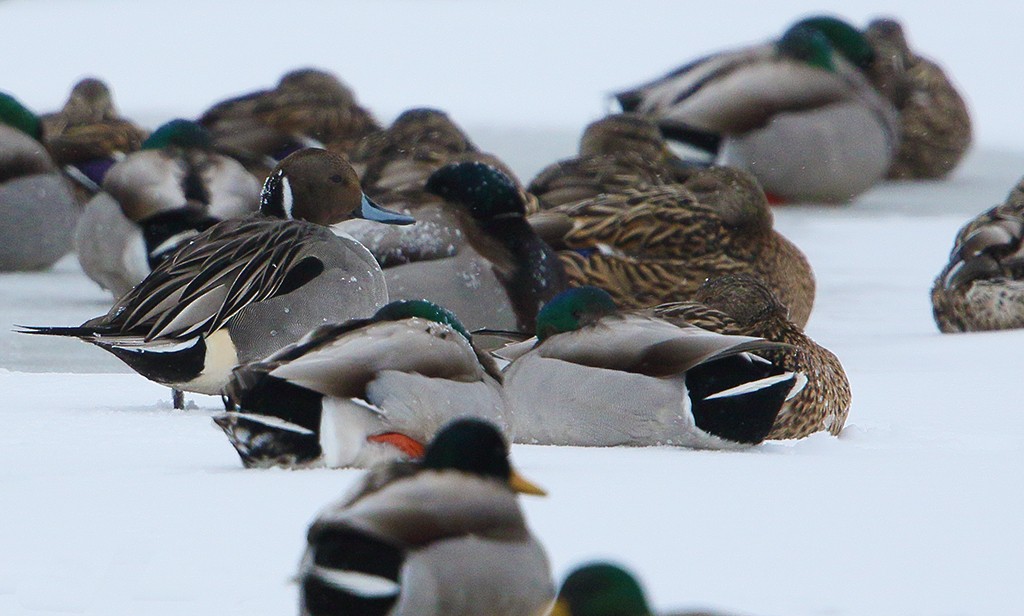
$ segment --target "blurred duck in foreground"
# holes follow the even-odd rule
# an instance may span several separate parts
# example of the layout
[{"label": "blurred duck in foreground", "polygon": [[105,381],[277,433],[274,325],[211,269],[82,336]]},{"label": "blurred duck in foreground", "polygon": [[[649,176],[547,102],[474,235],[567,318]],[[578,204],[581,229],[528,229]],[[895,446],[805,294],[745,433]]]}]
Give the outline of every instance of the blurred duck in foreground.
[{"label": "blurred duck in foreground", "polygon": [[940,330],[945,333],[968,332],[1024,328],[1024,179],[1011,192],[1004,203],[988,210],[967,223],[957,234],[949,261],[934,281],[931,292],[934,318]]},{"label": "blurred duck in foreground", "polygon": [[557,249],[570,284],[599,286],[612,294],[617,304],[632,309],[690,299],[706,278],[735,274],[748,274],[763,279],[790,309],[791,318],[802,327],[811,315],[815,292],[815,279],[810,265],[802,251],[773,229],[773,214],[755,178],[743,171],[724,166],[695,170],[681,183],[647,184],[642,181],[630,186],[595,185],[596,196],[554,207],[530,217],[530,222],[544,240]]},{"label": "blurred duck in foreground", "polygon": [[213,151],[209,133],[195,122],[174,120],[158,128],[142,145],[142,149],[123,158],[108,171],[103,180],[103,189],[86,204],[75,233],[75,244],[80,265],[88,276],[117,297],[126,293],[180,246],[219,221],[253,214],[258,210],[260,187],[258,181],[237,161]]},{"label": "blurred duck in foreground", "polygon": [[426,444],[444,424],[460,416],[484,417],[507,431],[507,410],[500,383],[501,376],[492,358],[476,350],[470,336],[452,313],[423,299],[392,302],[379,310],[372,318],[318,327],[296,344],[285,348],[262,361],[237,367],[225,393],[239,413],[225,413],[214,420],[225,431],[247,467],[287,466],[369,467],[378,462],[421,458]]},{"label": "blurred duck in foreground", "polygon": [[0,272],[37,270],[49,267],[72,248],[72,235],[78,214],[78,207],[73,195],[59,169],[41,143],[42,129],[39,118],[10,95],[0,92]]},{"label": "blurred duck in foreground", "polygon": [[750,276],[725,276],[708,280],[695,294],[694,301],[665,304],[653,309],[657,316],[681,325],[688,324],[722,334],[760,337],[773,342],[784,343],[779,348],[761,350],[757,354],[783,369],[800,375],[806,382],[800,391],[786,400],[767,439],[789,439],[802,438],[816,432],[826,430],[837,437],[845,425],[851,402],[850,385],[841,363],[833,353],[814,342],[787,315],[787,309],[763,282]]},{"label": "blurred duck in foreground", "polygon": [[785,345],[753,337],[717,334],[688,324],[667,321],[648,311],[619,312],[610,296],[601,289],[586,286],[567,290],[545,305],[537,318],[537,337],[499,349],[495,354],[512,362],[504,369],[505,389],[512,411],[513,434],[516,442],[576,446],[636,446],[669,445],[700,448],[739,448],[759,443],[767,437],[785,401],[799,391],[800,376],[758,356],[761,351],[784,349]]},{"label": "blurred duck in foreground", "polygon": [[624,110],[653,118],[667,138],[708,153],[716,162],[748,170],[755,175],[770,198],[778,202],[795,201],[846,202],[884,178],[899,145],[899,117],[893,105],[876,91],[863,70],[873,53],[863,34],[841,21],[829,19],[826,27],[813,18],[793,24],[776,42],[706,56],[653,81],[615,95]]},{"label": "blurred duck in foreground", "polygon": [[46,145],[55,160],[74,182],[77,195],[82,203],[99,191],[106,174],[115,163],[126,155],[139,149],[147,135],[146,131],[130,121],[120,116],[114,105],[112,93],[105,82],[91,77],[80,80],[73,88],[66,103],[60,111],[43,116],[42,120]]},{"label": "blurred duck in foreground", "polygon": [[549,565],[544,549],[527,527],[516,493],[543,495],[543,491],[514,473],[508,459],[508,445],[494,425],[478,419],[461,419],[448,425],[428,444],[422,461],[394,463],[373,468],[350,496],[322,512],[309,529],[307,550],[300,571],[300,613],[306,616],[332,616],[344,614],[374,614],[396,616],[538,616],[548,613],[554,594]]},{"label": "blurred duck in foreground", "polygon": [[283,159],[265,183],[259,208],[262,216],[218,222],[158,264],[143,281],[115,303],[110,312],[76,327],[28,327],[26,333],[77,337],[109,351],[145,377],[179,390],[219,395],[236,365],[264,358],[322,324],[369,316],[388,301],[386,286],[378,264],[364,247],[350,238],[338,236],[327,226],[354,217],[364,217],[388,224],[409,224],[412,219],[379,208],[362,193],[356,174],[342,156],[321,149],[305,149]]},{"label": "blurred duck in foreground", "polygon": [[296,150],[309,146],[322,147],[347,155],[359,140],[379,129],[379,125],[369,112],[358,104],[351,89],[329,72],[304,67],[285,74],[275,88],[247,93],[215,104],[200,117],[199,123],[211,132],[218,150],[237,158],[259,177],[263,177],[274,164]]},{"label": "blurred duck in foreground", "polygon": [[[655,612],[650,609],[644,591],[634,576],[623,568],[612,563],[596,562],[578,567],[567,576],[558,592],[555,604],[549,616],[655,616]],[[697,611],[673,611],[662,616],[723,616],[714,612],[699,610]]]}]

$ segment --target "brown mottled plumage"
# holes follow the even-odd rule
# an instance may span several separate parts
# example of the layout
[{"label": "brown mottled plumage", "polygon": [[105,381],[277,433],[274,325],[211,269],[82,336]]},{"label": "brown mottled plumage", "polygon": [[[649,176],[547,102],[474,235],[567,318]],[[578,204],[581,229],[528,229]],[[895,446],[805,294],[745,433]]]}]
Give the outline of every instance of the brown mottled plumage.
[{"label": "brown mottled plumage", "polygon": [[1024,327],[1024,179],[1012,191],[1004,203],[988,210],[969,222],[958,232],[949,262],[934,281],[931,293],[934,317],[940,330],[945,333],[1014,329]]},{"label": "brown mottled plumage", "polygon": [[581,138],[578,156],[548,166],[535,177],[527,190],[537,197],[543,209],[592,198],[607,192],[643,184],[664,184],[684,181],[699,169],[678,158],[671,152],[657,127],[652,121],[633,114],[616,114],[594,122],[587,126]]},{"label": "brown mottled plumage", "polygon": [[213,133],[215,144],[221,149],[236,156],[250,168],[267,165],[264,157],[280,158],[299,147],[318,143],[333,151],[346,154],[365,136],[379,129],[377,122],[367,110],[357,104],[351,90],[336,77],[327,72],[305,67],[285,74],[275,88],[253,92],[217,103],[202,115],[198,122]]},{"label": "brown mottled plumage", "polygon": [[[763,278],[791,309],[792,319],[802,326],[808,320],[813,303],[815,284],[811,267],[799,249],[772,229],[773,217],[762,191],[748,174],[732,168],[716,167],[693,173],[686,183],[621,189],[573,204],[559,206],[538,215],[542,236],[558,248],[566,248],[559,255],[573,285],[591,284],[606,289],[622,308],[641,308],[667,302],[688,300],[707,277],[746,273]],[[563,224],[549,224],[556,216],[563,218]],[[561,232],[554,238],[548,228]]]},{"label": "brown mottled plumage", "polygon": [[770,341],[792,345],[792,349],[758,351],[759,355],[784,369],[804,374],[808,380],[804,388],[783,406],[768,439],[790,439],[801,438],[824,429],[837,436],[844,426],[849,410],[851,399],[849,382],[838,358],[804,334],[801,328],[787,317],[787,307],[761,281],[749,276],[725,276],[709,280],[697,291],[694,302],[666,304],[655,308],[655,313],[664,318],[683,321],[717,333],[760,337]]},{"label": "brown mottled plumage", "polygon": [[901,143],[887,175],[893,179],[931,179],[944,177],[959,163],[971,142],[971,120],[966,104],[941,67],[932,61],[917,55],[910,49],[900,23],[891,19],[879,19],[870,23],[864,34],[875,50],[876,58],[868,73],[875,86],[892,101],[900,115]]}]

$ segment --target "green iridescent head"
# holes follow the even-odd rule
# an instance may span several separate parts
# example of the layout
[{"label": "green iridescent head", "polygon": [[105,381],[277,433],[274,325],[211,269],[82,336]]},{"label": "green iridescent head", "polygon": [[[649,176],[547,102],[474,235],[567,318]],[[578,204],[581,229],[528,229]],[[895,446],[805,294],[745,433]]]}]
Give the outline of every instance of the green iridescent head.
[{"label": "green iridescent head", "polygon": [[448,325],[464,336],[467,340],[471,340],[471,336],[455,315],[450,311],[438,305],[426,300],[398,300],[381,307],[373,318],[377,320],[396,320],[417,317]]},{"label": "green iridescent head", "polygon": [[436,470],[452,469],[483,476],[492,477],[508,481],[513,473],[508,458],[508,446],[506,440],[495,425],[483,419],[466,417],[452,421],[439,431],[426,448],[422,463],[424,467]]},{"label": "green iridescent head", "polygon": [[833,61],[833,55],[834,51],[828,38],[820,31],[810,26],[802,24],[796,24],[787,30],[779,40],[776,45],[780,54],[833,73],[836,67]]},{"label": "green iridescent head", "polygon": [[42,127],[39,118],[25,107],[12,96],[0,91],[0,122],[19,130],[37,140],[41,139]]},{"label": "green iridescent head", "polygon": [[427,191],[464,207],[475,220],[485,221],[504,216],[525,216],[525,205],[518,189],[512,179],[495,167],[481,162],[451,163],[433,173],[428,179],[426,186]]},{"label": "green iridescent head", "polygon": [[846,21],[832,16],[812,16],[799,21],[794,26],[804,25],[821,32],[828,40],[832,47],[857,67],[865,70],[871,66],[875,58],[875,52],[862,32]]},{"label": "green iridescent head", "polygon": [[605,290],[591,286],[582,286],[567,290],[555,296],[539,311],[536,321],[536,334],[539,340],[544,340],[552,335],[576,330],[603,317],[617,312],[617,308],[611,296]]},{"label": "green iridescent head", "polygon": [[169,147],[208,149],[212,148],[212,138],[208,130],[195,122],[183,119],[176,119],[159,126],[142,144],[142,150],[154,150]]},{"label": "green iridescent head", "polygon": [[594,563],[576,568],[564,581],[558,595],[552,616],[650,616],[651,613],[642,589],[631,574],[619,566],[609,563]]}]

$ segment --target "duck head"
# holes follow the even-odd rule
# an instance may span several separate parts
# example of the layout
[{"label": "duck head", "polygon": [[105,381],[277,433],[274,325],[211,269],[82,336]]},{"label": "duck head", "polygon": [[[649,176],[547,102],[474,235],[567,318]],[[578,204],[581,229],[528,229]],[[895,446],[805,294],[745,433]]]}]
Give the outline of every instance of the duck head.
[{"label": "duck head", "polygon": [[495,425],[483,419],[467,417],[452,421],[439,431],[427,447],[421,464],[424,469],[443,471],[453,470],[502,482],[515,492],[544,496],[544,490],[525,479],[511,468],[508,443]]},{"label": "duck head", "polygon": [[830,72],[836,72],[836,65],[833,57],[834,51],[829,40],[821,31],[807,24],[798,23],[787,30],[775,45],[781,55],[817,68]]},{"label": "duck head", "polygon": [[636,579],[625,569],[610,563],[599,562],[582,566],[576,569],[566,577],[558,594],[551,616],[650,616],[651,612],[643,591]]},{"label": "duck head", "polygon": [[81,80],[75,84],[61,112],[67,125],[87,124],[116,119],[117,113],[114,107],[112,95],[108,86],[100,79],[89,77]]},{"label": "duck head", "polygon": [[461,323],[454,313],[428,300],[398,300],[385,305],[376,312],[373,319],[377,321],[388,320],[394,321],[416,317],[447,325],[461,334],[467,340],[471,340],[471,335]]},{"label": "duck head", "polygon": [[779,316],[786,318],[788,314],[788,309],[762,280],[749,275],[729,275],[709,279],[699,288],[694,297],[696,301],[727,314],[742,325],[753,325],[771,318]]},{"label": "duck head", "polygon": [[870,69],[875,60],[875,51],[863,32],[844,20],[831,16],[813,16],[800,20],[793,27],[802,26],[809,27],[821,33],[828,41],[830,45],[850,62],[862,70]]},{"label": "duck head", "polygon": [[0,92],[0,122],[18,130],[37,140],[42,137],[42,127],[39,118],[24,106],[11,95]]},{"label": "duck head", "polygon": [[141,150],[152,150],[173,147],[185,149],[199,149],[208,150],[213,147],[212,137],[208,130],[195,122],[184,119],[174,119],[160,126],[142,143]]},{"label": "duck head", "polygon": [[478,222],[484,223],[513,218],[525,218],[525,201],[522,193],[510,177],[495,167],[481,162],[461,162],[448,165],[433,173],[427,181],[426,191],[461,206],[469,216]]},{"label": "duck head", "polygon": [[576,330],[593,323],[604,317],[618,312],[617,306],[609,293],[595,286],[581,286],[564,291],[553,298],[538,312],[536,323],[536,333],[538,340],[542,341],[553,335]]},{"label": "duck head", "polygon": [[408,225],[416,221],[411,217],[384,209],[369,199],[362,191],[358,176],[344,156],[319,148],[307,148],[291,154],[278,163],[265,182],[261,196],[260,210],[264,215],[281,218],[302,220],[323,225],[331,225],[353,218],[361,218],[387,224]]}]

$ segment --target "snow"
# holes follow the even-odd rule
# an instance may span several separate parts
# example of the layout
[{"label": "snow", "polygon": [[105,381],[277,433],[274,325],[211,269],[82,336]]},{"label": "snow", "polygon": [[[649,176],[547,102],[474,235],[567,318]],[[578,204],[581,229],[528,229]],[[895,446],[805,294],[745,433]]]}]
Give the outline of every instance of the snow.
[{"label": "snow", "polygon": [[[531,525],[546,546],[558,578],[581,561],[604,556],[639,572],[655,604],[663,609],[702,606],[753,616],[997,615],[1019,613],[1023,549],[1024,420],[1016,388],[1024,331],[940,336],[931,319],[928,288],[948,256],[954,233],[968,218],[1002,200],[1024,170],[1024,126],[1014,115],[1024,84],[1011,60],[1024,6],[982,1],[936,8],[930,1],[748,3],[726,0],[694,12],[689,3],[477,2],[291,2],[177,2],[159,7],[119,0],[31,2],[0,2],[6,89],[42,111],[61,105],[73,80],[90,73],[109,79],[122,111],[154,125],[174,115],[194,115],[215,99],[272,83],[287,69],[311,63],[337,71],[384,121],[411,105],[437,105],[468,126],[475,141],[508,161],[526,179],[546,163],[573,152],[582,125],[604,112],[607,92],[646,79],[702,52],[765,38],[807,12],[832,11],[862,22],[881,13],[902,17],[914,45],[943,62],[966,93],[976,119],[979,146],[950,181],[882,185],[846,207],[776,209],[776,226],[807,253],[818,275],[818,298],[807,331],[842,359],[854,388],[850,420],[840,439],[821,434],[798,442],[770,443],[746,452],[701,452],[666,448],[613,450],[515,446],[512,458],[524,474],[549,489],[549,498],[522,498]],[[295,613],[298,593],[293,582],[310,520],[358,479],[358,470],[247,471],[209,417],[222,407],[218,398],[191,395],[192,409],[173,412],[167,390],[130,373],[114,358],[81,342],[12,334],[12,325],[71,325],[105,312],[110,301],[68,258],[48,273],[0,275],[0,613],[114,616],[205,614],[259,616]]]}]

